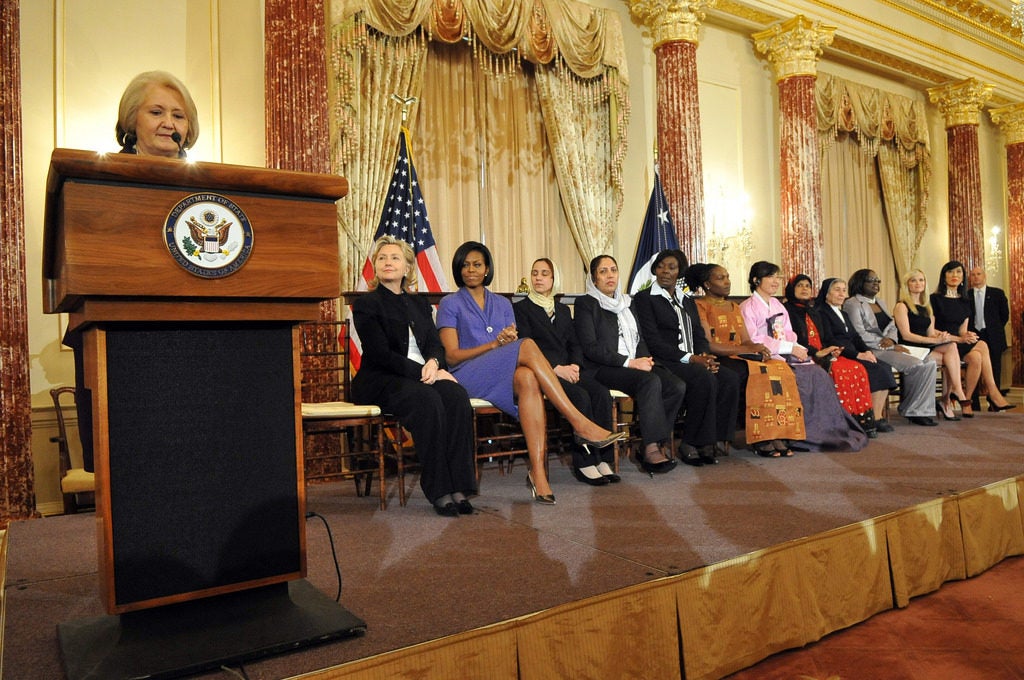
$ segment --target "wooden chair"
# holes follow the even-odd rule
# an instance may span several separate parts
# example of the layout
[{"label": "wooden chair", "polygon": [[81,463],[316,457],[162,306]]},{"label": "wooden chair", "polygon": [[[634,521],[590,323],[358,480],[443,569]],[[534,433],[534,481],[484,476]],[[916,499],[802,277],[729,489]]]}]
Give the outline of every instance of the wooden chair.
[{"label": "wooden chair", "polygon": [[50,441],[58,444],[60,485],[63,496],[64,514],[73,514],[82,509],[91,509],[95,507],[95,477],[93,472],[89,472],[80,467],[74,467],[72,463],[65,419],[61,400],[64,395],[71,395],[73,404],[75,388],[66,386],[49,390],[53,401],[58,425],[58,435],[50,438]]},{"label": "wooden chair", "polygon": [[505,475],[506,471],[511,472],[515,457],[519,455],[528,455],[528,450],[518,422],[484,399],[470,398],[474,414],[473,424],[474,432],[474,466],[478,486],[482,473],[481,462],[497,461],[500,474]]},{"label": "wooden chair", "polygon": [[358,496],[370,495],[374,473],[379,479],[379,503],[382,510],[387,507],[386,472],[386,456],[392,451],[398,463],[399,496],[401,505],[405,505],[404,470],[405,453],[400,425],[375,405],[357,405],[347,400],[350,390],[349,320],[304,323],[300,328],[300,356],[302,364],[301,402],[307,480],[342,478],[353,478]]}]

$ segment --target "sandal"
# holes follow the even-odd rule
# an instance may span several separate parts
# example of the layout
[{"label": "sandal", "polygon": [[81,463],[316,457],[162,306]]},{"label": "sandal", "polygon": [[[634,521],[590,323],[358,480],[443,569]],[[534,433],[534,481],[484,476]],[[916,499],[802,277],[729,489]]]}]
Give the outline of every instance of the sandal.
[{"label": "sandal", "polygon": [[759,456],[769,458],[777,458],[781,456],[781,453],[776,449],[771,441],[764,441],[753,444],[754,452]]},{"label": "sandal", "polygon": [[786,440],[772,440],[771,443],[778,455],[782,457],[791,457],[795,454]]}]

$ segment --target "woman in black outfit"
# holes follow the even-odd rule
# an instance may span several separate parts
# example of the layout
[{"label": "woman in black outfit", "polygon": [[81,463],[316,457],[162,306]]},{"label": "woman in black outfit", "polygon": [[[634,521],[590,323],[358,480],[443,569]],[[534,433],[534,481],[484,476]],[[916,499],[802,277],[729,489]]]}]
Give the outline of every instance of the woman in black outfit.
[{"label": "woman in black outfit", "polygon": [[[964,266],[958,261],[949,261],[941,268],[937,288],[930,298],[935,320],[935,330],[948,332],[954,337],[961,357],[967,365],[965,395],[972,395],[979,382],[983,382],[991,403],[991,410],[998,411],[1008,410],[1015,407],[1006,401],[999,390],[995,380],[987,343],[981,340],[973,329],[973,321],[970,301],[965,284]],[[970,412],[970,401],[964,400],[960,404],[966,417]]]},{"label": "woman in black outfit", "polygon": [[577,299],[574,306],[574,325],[583,351],[583,375],[594,378],[604,386],[630,394],[636,404],[644,449],[638,456],[641,467],[651,475],[671,471],[676,465],[669,443],[672,436],[672,429],[686,391],[686,385],[666,369],[656,366],[640,333],[636,319],[630,308],[631,297],[618,290],[619,273],[615,259],[608,255],[599,255],[590,262],[590,277],[587,282],[587,295]]},{"label": "woman in black outfit", "polygon": [[445,368],[445,354],[427,299],[409,293],[415,286],[415,257],[409,243],[384,235],[375,243],[371,255],[376,275],[370,284],[371,292],[358,298],[352,305],[354,323],[363,347],[362,364],[352,383],[353,399],[358,403],[379,405],[385,411],[394,414],[413,437],[417,456],[422,466],[419,484],[439,515],[452,517],[472,513],[474,509],[467,497],[476,494],[476,481],[473,461],[473,414],[467,392]]},{"label": "woman in black outfit", "polygon": [[827,278],[822,283],[815,306],[823,346],[838,346],[840,357],[856,362],[866,371],[871,401],[871,414],[873,423],[865,418],[861,421],[867,431],[873,426],[876,432],[893,432],[893,426],[883,417],[890,390],[896,389],[896,382],[889,365],[879,362],[861,337],[853,328],[852,321],[842,306],[848,296],[846,282],[838,278]]},{"label": "woman in black outfit", "polygon": [[[604,428],[614,431],[612,419],[612,398],[609,390],[588,375],[581,375],[582,354],[568,306],[556,301],[554,297],[557,277],[553,263],[548,258],[541,258],[532,263],[529,296],[513,305],[519,338],[532,338],[551,365],[570,401],[588,418]],[[574,476],[581,482],[595,486],[619,482],[620,478],[611,467],[614,455],[612,447],[592,451],[588,446],[574,442],[572,449]]]},{"label": "woman in black outfit", "polygon": [[726,455],[735,435],[741,382],[734,371],[720,371],[718,359],[712,354],[694,301],[677,289],[677,282],[683,277],[688,265],[685,255],[678,248],[660,251],[651,265],[651,273],[656,277],[650,286],[634,295],[632,305],[639,322],[641,335],[646,341],[656,363],[674,374],[686,384],[685,409],[680,449],[683,462],[690,465],[717,464],[716,455]]}]

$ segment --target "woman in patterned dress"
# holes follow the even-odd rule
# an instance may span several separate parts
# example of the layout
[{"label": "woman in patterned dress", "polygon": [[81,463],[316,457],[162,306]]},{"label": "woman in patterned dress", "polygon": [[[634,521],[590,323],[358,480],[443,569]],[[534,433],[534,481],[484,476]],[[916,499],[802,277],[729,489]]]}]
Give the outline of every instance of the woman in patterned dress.
[{"label": "woman in patterned dress", "polygon": [[[860,350],[852,341],[842,344],[829,337],[834,327],[845,322],[835,308],[825,301],[831,292],[833,300],[841,296],[839,306],[845,298],[845,281],[833,277],[823,281],[822,294],[815,301],[811,278],[804,274],[798,274],[789,281],[785,290],[785,304],[798,342],[814,351],[816,359],[831,375],[842,406],[859,421],[871,439],[877,436],[876,413],[873,408],[872,389],[865,363],[877,366],[874,355],[865,347]],[[895,386],[889,367],[881,367],[880,376],[887,386],[884,390],[879,388],[882,407],[889,388]]]}]

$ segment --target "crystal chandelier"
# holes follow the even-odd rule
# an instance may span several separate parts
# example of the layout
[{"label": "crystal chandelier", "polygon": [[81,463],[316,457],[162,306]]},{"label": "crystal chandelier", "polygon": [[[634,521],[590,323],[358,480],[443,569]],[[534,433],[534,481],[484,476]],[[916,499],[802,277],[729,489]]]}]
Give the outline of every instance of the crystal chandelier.
[{"label": "crystal chandelier", "polygon": [[1011,11],[1011,24],[1019,30],[1024,31],[1024,0],[1014,0]]}]

